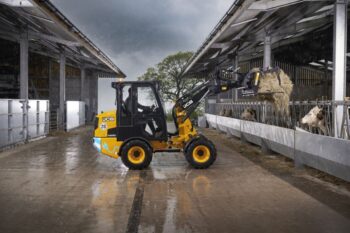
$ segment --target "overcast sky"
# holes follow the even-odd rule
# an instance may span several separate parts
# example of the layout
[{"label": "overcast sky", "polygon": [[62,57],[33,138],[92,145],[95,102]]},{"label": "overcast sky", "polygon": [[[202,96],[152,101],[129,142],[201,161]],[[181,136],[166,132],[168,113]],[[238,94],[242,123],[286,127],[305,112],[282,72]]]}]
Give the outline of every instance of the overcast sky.
[{"label": "overcast sky", "polygon": [[[73,0],[52,0],[55,5],[85,34],[112,59],[115,64],[127,75],[127,79],[134,80],[139,76],[143,74],[148,67],[155,65],[168,55],[180,51],[196,51],[206,37],[229,8],[234,0]],[[99,82],[99,90],[108,86],[107,82]],[[104,98],[102,94],[99,99]],[[108,107],[103,107],[99,109],[104,109]]]}]

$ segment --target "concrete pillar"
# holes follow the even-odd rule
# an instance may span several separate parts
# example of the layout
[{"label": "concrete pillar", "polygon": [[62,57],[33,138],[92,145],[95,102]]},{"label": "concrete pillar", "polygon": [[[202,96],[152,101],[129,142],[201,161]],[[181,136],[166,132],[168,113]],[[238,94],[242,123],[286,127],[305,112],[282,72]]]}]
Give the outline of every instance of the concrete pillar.
[{"label": "concrete pillar", "polygon": [[60,60],[59,79],[59,129],[64,130],[65,112],[65,89],[65,70],[66,58],[63,52],[60,55]]},{"label": "concrete pillar", "polygon": [[21,33],[20,38],[20,91],[19,98],[27,100],[28,98],[28,35],[27,30],[25,30]]},{"label": "concrete pillar", "polygon": [[[346,94],[346,62],[347,40],[347,0],[336,0],[334,7],[335,14],[334,15],[334,21],[333,44],[333,58],[332,91],[332,101],[343,101]],[[343,106],[333,107],[333,118],[334,136],[338,138],[341,131],[341,126],[343,114]]]},{"label": "concrete pillar", "polygon": [[85,90],[86,86],[85,85],[86,71],[84,67],[81,67],[81,73],[80,88],[80,99],[81,101],[85,101]]},{"label": "concrete pillar", "polygon": [[266,35],[265,37],[264,44],[264,52],[263,65],[263,69],[265,70],[269,68],[270,66],[271,68],[271,36]]}]

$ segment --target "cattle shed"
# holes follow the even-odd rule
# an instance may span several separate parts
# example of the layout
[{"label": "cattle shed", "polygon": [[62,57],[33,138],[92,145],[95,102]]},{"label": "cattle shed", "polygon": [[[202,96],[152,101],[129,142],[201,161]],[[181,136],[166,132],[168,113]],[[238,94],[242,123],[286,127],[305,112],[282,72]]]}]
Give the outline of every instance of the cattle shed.
[{"label": "cattle shed", "polygon": [[[106,54],[102,51],[49,1],[18,1],[0,0],[0,80],[1,138],[0,147],[41,136],[58,129],[69,129],[92,121],[97,111],[97,79],[105,77],[124,78],[124,74],[110,59]],[[79,118],[74,117],[78,112]]]},{"label": "cattle shed", "polygon": [[[245,73],[256,67],[265,70],[271,67],[278,67],[284,70],[290,77],[294,85],[289,104],[289,115],[277,114],[269,102],[265,101],[259,101],[253,97],[243,97],[238,90],[232,90],[217,96],[207,98],[205,102],[206,121],[209,125],[219,130],[259,145],[264,148],[276,151],[294,160],[296,164],[305,164],[350,181],[350,162],[348,155],[350,149],[349,136],[349,101],[345,101],[350,94],[349,62],[348,15],[349,8],[348,1],[340,0],[333,1],[271,0],[252,1],[248,0],[236,0],[188,62],[184,74],[192,78],[200,78],[209,79],[219,72],[222,77],[237,79],[237,73],[227,72],[227,68],[235,69],[239,67],[239,73]],[[302,124],[301,119],[316,105],[324,111],[322,117],[327,133],[322,133],[317,127],[313,127]],[[246,108],[253,109],[256,116],[255,123],[241,119],[241,115]],[[329,151],[319,144],[328,145]]]},{"label": "cattle shed", "polygon": [[[343,98],[349,96],[348,39],[348,2],[339,0],[181,0],[132,0],[0,0],[0,233],[232,233],[350,233],[350,149],[348,111],[350,103]],[[263,77],[266,68],[279,66],[290,76],[294,86],[291,99],[286,101],[290,114],[276,112],[270,102],[242,95],[242,89],[226,89],[238,84],[237,79],[257,66]],[[191,52],[180,52],[169,56],[157,66],[147,69],[147,80],[129,81],[117,65],[123,64],[132,72],[138,72],[144,62],[153,63],[153,59],[164,51],[182,50],[185,46],[194,42],[202,30],[213,26],[205,23],[227,12],[186,65],[183,59]],[[165,91],[174,95],[176,91],[169,79],[153,81],[148,79],[157,73],[161,76],[172,76],[180,88],[190,84],[189,90],[172,103],[171,116],[164,111],[171,103],[161,101]],[[313,108],[317,112],[309,117],[311,122],[317,116],[319,127],[307,127],[301,119]],[[99,41],[115,43],[115,47],[99,45]],[[117,54],[119,61],[115,64],[112,56]],[[239,74],[229,71],[239,66]],[[205,105],[205,113],[200,115],[203,101]],[[230,81],[217,78],[218,74]],[[247,118],[240,117],[245,111]],[[187,41],[192,35],[193,41]]]}]

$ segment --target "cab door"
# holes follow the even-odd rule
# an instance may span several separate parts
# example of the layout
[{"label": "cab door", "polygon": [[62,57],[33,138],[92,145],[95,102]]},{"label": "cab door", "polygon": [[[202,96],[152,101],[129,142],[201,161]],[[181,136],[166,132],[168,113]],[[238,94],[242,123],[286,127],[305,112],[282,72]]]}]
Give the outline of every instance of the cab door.
[{"label": "cab door", "polygon": [[134,125],[140,128],[144,137],[150,140],[160,140],[167,141],[167,130],[165,113],[159,97],[155,89],[154,85],[147,83],[138,83],[133,86],[133,91],[135,92],[134,113]]},{"label": "cab door", "polygon": [[126,140],[135,137],[141,137],[150,140],[156,140],[167,141],[167,133],[166,120],[163,107],[159,98],[158,94],[155,90],[154,86],[150,83],[130,83],[132,82],[120,84],[117,88],[117,109],[118,123],[116,135],[119,140]]}]

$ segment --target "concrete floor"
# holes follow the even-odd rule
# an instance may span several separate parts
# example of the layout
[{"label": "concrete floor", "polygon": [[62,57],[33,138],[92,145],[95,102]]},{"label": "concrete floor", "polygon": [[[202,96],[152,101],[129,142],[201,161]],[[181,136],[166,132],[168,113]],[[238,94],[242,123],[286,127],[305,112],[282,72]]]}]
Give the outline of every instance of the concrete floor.
[{"label": "concrete floor", "polygon": [[0,154],[0,232],[33,232],[37,233],[72,232],[228,232],[350,232],[350,197],[347,192],[341,192],[319,182],[297,177],[271,169],[267,169],[232,149],[226,137],[209,130],[205,133],[217,144],[218,158],[215,164],[208,170],[195,170],[188,166],[181,154],[155,154],[150,169],[142,171],[129,171],[122,165],[121,161],[98,155],[91,145],[91,130],[84,128],[65,135],[60,135],[29,144]]}]

